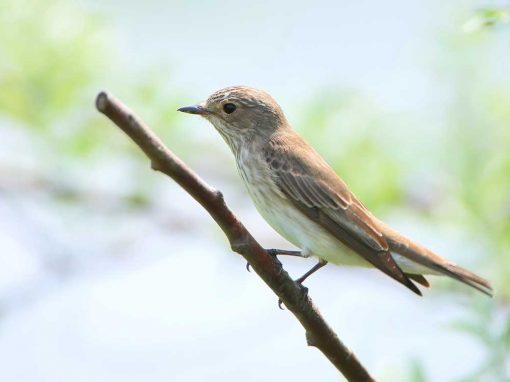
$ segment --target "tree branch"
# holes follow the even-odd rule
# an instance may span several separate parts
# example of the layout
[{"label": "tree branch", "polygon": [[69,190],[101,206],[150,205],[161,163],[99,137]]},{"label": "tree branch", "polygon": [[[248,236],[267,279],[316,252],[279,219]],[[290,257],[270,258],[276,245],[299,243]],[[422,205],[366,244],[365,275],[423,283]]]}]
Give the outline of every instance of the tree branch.
[{"label": "tree branch", "polygon": [[308,346],[316,346],[349,381],[374,381],[354,354],[341,342],[336,334],[329,326],[314,305],[307,293],[307,289],[293,281],[277,259],[266,252],[225,204],[222,194],[207,184],[182,161],[170,151],[152,131],[121,102],[105,92],[100,92],[96,99],[96,107],[128,135],[143,151],[151,161],[152,168],[169,176],[205,208],[227,236],[232,250],[242,255],[255,271],[294,315],[305,329]]}]

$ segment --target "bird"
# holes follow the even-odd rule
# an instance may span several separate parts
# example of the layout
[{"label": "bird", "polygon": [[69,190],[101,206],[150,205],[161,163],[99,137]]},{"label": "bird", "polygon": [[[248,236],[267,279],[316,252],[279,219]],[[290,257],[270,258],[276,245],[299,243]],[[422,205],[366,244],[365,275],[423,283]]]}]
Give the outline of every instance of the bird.
[{"label": "bird", "polygon": [[263,218],[281,235],[300,250],[299,252],[278,250],[272,250],[274,254],[296,254],[306,258],[312,256],[320,259],[316,265],[296,281],[302,284],[307,277],[328,263],[351,266],[375,267],[421,297],[421,292],[416,284],[426,287],[431,286],[425,276],[430,275],[444,275],[468,285],[489,296],[493,295],[492,287],[485,279],[445,259],[424,246],[415,242],[396,231],[372,214],[314,148],[291,127],[282,109],[273,97],[265,91],[246,86],[231,86],[216,91],[203,102],[179,108],[180,112],[199,115],[209,121],[225,141],[233,153],[238,171],[256,208]]}]

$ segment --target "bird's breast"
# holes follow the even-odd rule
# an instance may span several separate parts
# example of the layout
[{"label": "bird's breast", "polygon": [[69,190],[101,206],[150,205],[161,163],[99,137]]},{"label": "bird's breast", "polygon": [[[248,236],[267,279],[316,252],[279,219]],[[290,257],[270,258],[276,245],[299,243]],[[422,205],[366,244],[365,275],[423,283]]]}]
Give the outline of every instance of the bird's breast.
[{"label": "bird's breast", "polygon": [[236,156],[238,170],[253,201],[258,211],[267,222],[281,235],[290,242],[308,254],[313,254],[335,263],[358,265],[359,257],[347,255],[343,248],[342,244],[323,228],[308,218],[291,203],[274,182],[267,164],[261,153],[246,151],[245,153],[239,152]]},{"label": "bird's breast", "polygon": [[248,149],[240,150],[236,155],[236,162],[239,173],[243,180],[248,192],[252,198],[257,208],[263,208],[265,209],[273,207],[272,204],[278,204],[284,202],[285,198],[272,179],[268,165],[260,153],[254,150]]},{"label": "bird's breast", "polygon": [[[333,237],[330,233],[317,223],[311,220],[295,207],[293,203],[287,198],[274,182],[268,165],[262,155],[257,152],[242,152],[236,155],[238,169],[249,194],[262,217],[281,235],[308,255],[314,255],[332,263],[365,267],[371,265],[357,255],[348,250],[337,238]],[[418,273],[430,273],[430,270],[420,266],[397,254],[393,254],[397,262],[403,269]]]}]

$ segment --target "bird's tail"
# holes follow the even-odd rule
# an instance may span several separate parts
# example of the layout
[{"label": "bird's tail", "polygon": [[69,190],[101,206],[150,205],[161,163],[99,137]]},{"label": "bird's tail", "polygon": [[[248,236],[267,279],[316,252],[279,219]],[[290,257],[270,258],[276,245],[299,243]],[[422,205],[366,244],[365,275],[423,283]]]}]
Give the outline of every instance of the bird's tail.
[{"label": "bird's tail", "polygon": [[465,269],[452,263],[438,265],[436,269],[440,272],[454,279],[470,286],[491,297],[493,297],[493,289],[488,281]]},{"label": "bird's tail", "polygon": [[488,281],[469,271],[445,259],[431,251],[425,247],[414,242],[395,231],[384,224],[381,228],[390,248],[390,251],[399,254],[416,263],[429,269],[434,273],[443,274],[470,286],[491,297],[493,296],[493,289]]}]

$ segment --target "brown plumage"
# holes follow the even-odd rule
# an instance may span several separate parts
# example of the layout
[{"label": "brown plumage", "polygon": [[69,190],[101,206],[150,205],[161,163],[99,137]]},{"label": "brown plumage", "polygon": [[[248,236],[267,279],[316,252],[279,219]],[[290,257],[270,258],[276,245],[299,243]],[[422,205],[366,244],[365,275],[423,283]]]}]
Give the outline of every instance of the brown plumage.
[{"label": "brown plumage", "polygon": [[373,216],[315,150],[291,128],[276,101],[265,92],[247,87],[230,87],[214,93],[205,103],[180,109],[182,111],[199,114],[208,119],[220,133],[234,153],[237,165],[248,191],[260,213],[279,233],[301,249],[305,256],[313,255],[332,263],[375,267],[421,296],[420,291],[412,280],[428,288],[429,284],[422,274],[439,274],[446,275],[464,283],[488,295],[492,295],[492,289],[487,281],[435,254],[426,248],[401,235]]}]

